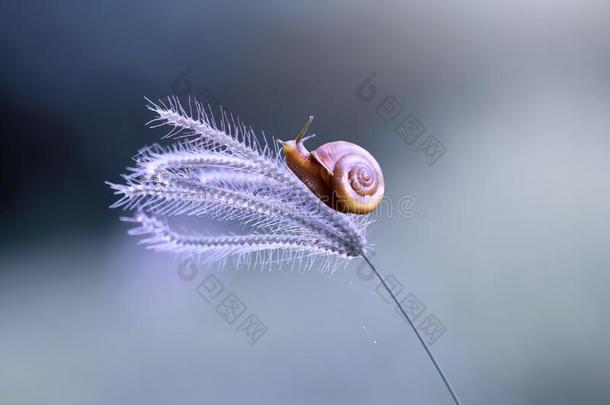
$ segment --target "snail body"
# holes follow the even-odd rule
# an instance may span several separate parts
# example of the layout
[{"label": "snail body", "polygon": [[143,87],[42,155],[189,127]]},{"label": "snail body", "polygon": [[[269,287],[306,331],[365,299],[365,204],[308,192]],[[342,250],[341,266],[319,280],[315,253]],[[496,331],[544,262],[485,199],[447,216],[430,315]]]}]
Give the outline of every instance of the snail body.
[{"label": "snail body", "polygon": [[381,203],[384,192],[384,181],[381,169],[374,157],[362,147],[346,141],[337,141],[324,144],[313,151],[308,151],[304,145],[304,141],[315,135],[304,136],[314,117],[310,117],[305,126],[294,140],[282,142],[287,164],[290,169],[315,195],[332,208],[345,213],[364,214],[370,213]]}]

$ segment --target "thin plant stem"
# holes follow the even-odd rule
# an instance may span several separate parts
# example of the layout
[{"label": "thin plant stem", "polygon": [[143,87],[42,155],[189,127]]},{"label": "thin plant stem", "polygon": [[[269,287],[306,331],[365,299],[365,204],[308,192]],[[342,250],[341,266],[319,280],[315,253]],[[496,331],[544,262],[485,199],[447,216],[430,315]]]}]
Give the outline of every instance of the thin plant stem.
[{"label": "thin plant stem", "polygon": [[447,378],[436,360],[429,347],[408,315],[400,303],[383,278],[368,258],[363,254],[361,255],[373,271],[393,300],[415,333],[426,352],[432,362],[456,405],[461,405],[461,403]]}]

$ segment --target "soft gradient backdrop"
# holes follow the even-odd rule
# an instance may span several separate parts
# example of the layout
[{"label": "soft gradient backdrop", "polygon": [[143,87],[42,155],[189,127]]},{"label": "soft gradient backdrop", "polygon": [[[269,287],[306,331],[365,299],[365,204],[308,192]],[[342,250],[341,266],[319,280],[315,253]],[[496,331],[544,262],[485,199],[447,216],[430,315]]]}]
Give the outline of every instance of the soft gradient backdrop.
[{"label": "soft gradient backdrop", "polygon": [[[195,291],[209,269],[199,267],[192,282],[178,276],[176,259],[143,251],[118,220],[120,213],[107,210],[114,197],[103,180],[116,181],[139,147],[156,142],[163,133],[143,126],[152,115],[144,108],[144,96],[155,98],[177,93],[213,98],[256,128],[285,139],[296,134],[309,114],[315,114],[313,147],[336,138],[356,142],[375,154],[385,172],[387,195],[396,201],[407,195],[410,215],[383,214],[370,235],[379,269],[404,284],[401,298],[411,293],[426,306],[422,319],[433,314],[447,329],[431,346],[465,404],[610,404],[610,260],[610,4],[606,1],[472,1],[460,2],[400,1],[240,2],[216,1],[9,1],[0,4],[0,136],[0,404],[450,404],[450,398],[411,330],[382,298],[357,259],[330,278],[315,272],[227,272],[216,275],[228,292],[234,292],[269,328],[253,346],[236,324],[230,325]],[[433,134],[447,151],[434,165],[416,144],[410,145],[393,132],[397,122],[410,113],[426,128],[422,138]],[[392,95],[405,110],[389,124],[378,115],[377,106]],[[376,98],[367,102],[358,97],[357,86],[373,71]]]}]

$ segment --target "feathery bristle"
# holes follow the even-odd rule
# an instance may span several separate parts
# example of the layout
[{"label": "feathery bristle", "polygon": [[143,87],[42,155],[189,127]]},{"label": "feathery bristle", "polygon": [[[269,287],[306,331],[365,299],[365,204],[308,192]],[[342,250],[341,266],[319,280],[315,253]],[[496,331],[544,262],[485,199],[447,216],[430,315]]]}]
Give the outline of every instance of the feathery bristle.
[{"label": "feathery bristle", "polygon": [[[136,163],[124,177],[125,184],[107,183],[120,198],[110,207],[136,211],[134,215],[126,220],[139,224],[129,233],[133,235],[148,235],[142,242],[154,250],[196,256],[204,261],[224,263],[228,258],[249,266],[264,267],[273,262],[296,264],[300,268],[310,268],[315,257],[325,258],[321,268],[333,271],[337,264],[364,253],[366,247],[365,232],[371,220],[366,217],[341,213],[327,206],[304,185],[289,169],[275,140],[259,142],[254,132],[238,120],[223,112],[217,122],[208,108],[189,98],[187,110],[174,96],[165,101],[149,102],[148,108],[156,114],[149,124],[153,128],[166,126],[170,128],[164,139],[178,139],[173,145],[163,147],[156,144],[142,149],[134,158]],[[191,216],[208,217],[220,221],[237,221],[247,229],[247,235],[217,235],[185,234],[172,229],[167,220],[174,216]]]}]

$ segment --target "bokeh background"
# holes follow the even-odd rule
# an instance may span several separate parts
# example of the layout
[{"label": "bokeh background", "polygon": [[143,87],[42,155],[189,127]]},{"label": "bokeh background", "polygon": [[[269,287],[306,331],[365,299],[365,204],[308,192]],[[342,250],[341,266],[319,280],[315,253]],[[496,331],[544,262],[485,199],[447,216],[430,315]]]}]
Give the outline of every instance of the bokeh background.
[{"label": "bokeh background", "polygon": [[[9,1],[0,4],[0,134],[0,404],[8,404],[392,404],[448,404],[452,402],[414,335],[386,302],[358,260],[329,277],[315,272],[224,272],[216,276],[268,329],[253,346],[235,324],[229,325],[196,290],[209,268],[195,268],[191,282],[180,276],[177,260],[140,249],[118,220],[120,213],[106,209],[114,197],[103,181],[116,181],[139,147],[156,142],[163,133],[143,125],[151,116],[142,97],[158,98],[177,93],[211,97],[257,129],[284,139],[295,134],[309,114],[314,114],[315,145],[340,138],[361,144],[376,156],[385,172],[387,195],[395,201],[410,196],[409,215],[381,215],[371,233],[377,267],[403,284],[402,298],[411,292],[426,308],[419,321],[432,314],[444,330],[431,346],[465,404],[610,404],[610,272],[610,182],[610,3],[603,1],[430,2],[424,1],[225,2],[221,1]],[[410,145],[394,132],[397,122],[410,113],[426,128],[422,138]],[[403,107],[400,117],[387,123],[379,114],[378,105],[390,95]],[[417,144],[432,134],[446,152],[434,163]],[[373,72],[376,97],[369,102],[358,96],[357,87]]]}]

